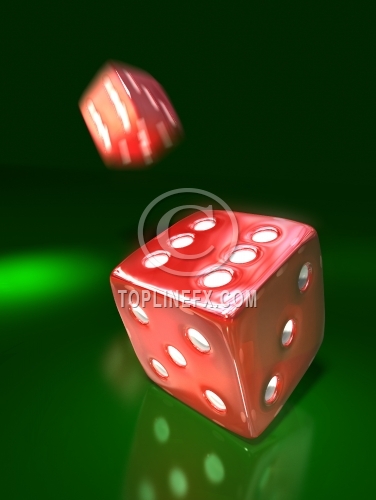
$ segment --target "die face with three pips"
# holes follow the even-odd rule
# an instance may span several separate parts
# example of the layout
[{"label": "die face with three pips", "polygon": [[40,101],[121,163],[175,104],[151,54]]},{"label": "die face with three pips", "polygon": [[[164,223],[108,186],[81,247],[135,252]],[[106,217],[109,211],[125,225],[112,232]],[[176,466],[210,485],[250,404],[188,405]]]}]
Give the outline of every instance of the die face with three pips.
[{"label": "die face with three pips", "polygon": [[158,160],[169,150],[181,140],[183,134],[181,123],[166,93],[160,84],[149,74],[137,68],[117,62],[108,62],[99,72],[81,98],[79,104],[80,110],[98,151],[107,166],[117,168],[137,168],[146,166]]},{"label": "die face with three pips", "polygon": [[218,424],[244,437],[253,438],[259,436],[273,420],[310,365],[322,342],[324,327],[324,303],[321,254],[317,234],[311,226],[285,219],[240,213],[233,213],[238,231],[234,241],[234,224],[226,211],[215,211],[210,219],[195,213],[178,222],[129,256],[112,273],[110,279],[116,304],[138,358],[148,376],[163,389]]}]

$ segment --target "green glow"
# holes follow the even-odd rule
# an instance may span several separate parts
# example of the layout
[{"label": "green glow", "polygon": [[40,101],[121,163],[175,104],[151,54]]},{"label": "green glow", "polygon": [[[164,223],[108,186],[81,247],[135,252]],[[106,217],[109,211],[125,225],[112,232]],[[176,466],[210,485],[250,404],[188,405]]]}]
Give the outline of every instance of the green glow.
[{"label": "green glow", "polygon": [[167,421],[162,417],[160,417],[155,420],[154,425],[154,433],[156,438],[160,443],[164,443],[168,441],[170,433],[170,430]]},{"label": "green glow", "polygon": [[143,480],[140,485],[139,490],[139,499],[142,500],[155,500],[156,496],[155,495],[154,489],[150,482],[147,480]]},{"label": "green glow", "polygon": [[91,254],[78,251],[43,251],[24,254],[11,255],[0,258],[0,301],[2,312],[7,308],[18,308],[23,309],[29,305],[35,306],[38,302],[44,302],[49,299],[60,298],[64,296],[68,296],[74,292],[83,290],[92,284],[105,269],[102,261]]},{"label": "green glow", "polygon": [[170,472],[169,481],[170,486],[171,490],[175,496],[180,497],[185,496],[188,490],[188,483],[187,479],[185,475],[181,469],[175,468]]},{"label": "green glow", "polygon": [[213,483],[217,484],[223,481],[225,475],[225,471],[222,462],[218,456],[214,454],[209,454],[205,459],[204,464],[205,472],[209,480]]}]

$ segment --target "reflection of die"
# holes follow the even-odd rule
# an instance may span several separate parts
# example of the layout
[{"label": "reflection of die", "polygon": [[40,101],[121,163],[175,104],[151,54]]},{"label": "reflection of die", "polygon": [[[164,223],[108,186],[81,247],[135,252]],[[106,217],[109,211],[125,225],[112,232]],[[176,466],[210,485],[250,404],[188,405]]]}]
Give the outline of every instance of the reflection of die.
[{"label": "reflection of die", "polygon": [[143,399],[146,389],[149,384],[149,381],[144,372],[127,337],[123,334],[113,339],[105,353],[103,360],[102,367],[105,377],[111,385],[116,393],[121,399],[125,403],[130,406],[137,406]]},{"label": "reflection of die", "polygon": [[107,166],[124,167],[130,167],[146,165],[158,159],[182,137],[182,130],[179,120],[165,92],[157,81],[149,74],[141,70],[120,63],[110,62],[99,73],[81,98],[79,105],[84,119],[98,150]]},{"label": "reflection of die", "polygon": [[323,287],[320,248],[316,232],[309,226],[288,220],[239,213],[235,214],[239,232],[235,247],[233,239],[233,226],[226,211],[215,211],[212,219],[203,220],[195,213],[177,223],[128,257],[112,273],[111,282],[117,306],[139,360],[150,378],[171,394],[217,423],[245,437],[257,437],[273,420],[309,366],[322,341],[324,321]]},{"label": "reflection of die", "polygon": [[297,407],[288,409],[278,426],[271,428],[260,438],[250,442],[214,426],[210,422],[175,399],[171,398],[156,386],[150,386],[145,398],[138,420],[126,473],[124,499],[167,499],[183,498],[196,500],[270,500],[274,498],[286,498],[293,500],[301,498],[301,480],[308,465],[312,438],[312,419]]}]

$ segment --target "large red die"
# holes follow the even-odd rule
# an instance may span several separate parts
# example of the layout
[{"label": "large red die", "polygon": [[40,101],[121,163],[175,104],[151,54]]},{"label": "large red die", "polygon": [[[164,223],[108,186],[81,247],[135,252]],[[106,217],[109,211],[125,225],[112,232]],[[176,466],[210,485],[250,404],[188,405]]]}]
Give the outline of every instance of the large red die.
[{"label": "large red die", "polygon": [[139,69],[116,62],[109,62],[102,68],[80,100],[79,106],[84,119],[97,148],[103,160],[107,166],[121,167],[135,167],[147,165],[159,159],[169,148],[178,143],[182,135],[182,128],[178,117],[166,93],[158,82],[149,74]]},{"label": "large red die", "polygon": [[246,437],[257,437],[273,420],[311,363],[323,339],[324,311],[322,264],[318,238],[314,229],[304,224],[284,219],[240,213],[233,214],[238,226],[238,239],[234,242],[234,224],[226,211],[214,211],[213,218],[203,219],[198,213],[188,216],[133,253],[113,271],[110,278],[116,304],[138,358],[149,377],[165,390],[220,425]]}]

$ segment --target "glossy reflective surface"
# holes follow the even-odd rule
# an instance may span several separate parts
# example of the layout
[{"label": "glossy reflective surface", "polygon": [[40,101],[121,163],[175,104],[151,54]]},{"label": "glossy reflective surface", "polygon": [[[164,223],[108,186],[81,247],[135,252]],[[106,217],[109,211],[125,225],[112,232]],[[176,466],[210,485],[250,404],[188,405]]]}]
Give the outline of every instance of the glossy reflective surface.
[{"label": "glossy reflective surface", "polygon": [[[133,253],[117,266],[110,278],[115,302],[138,358],[148,376],[161,387],[217,424],[248,438],[258,437],[278,414],[314,358],[322,342],[324,330],[324,297],[320,247],[315,229],[304,224],[284,219],[236,212],[231,214],[235,219],[238,233],[236,247],[232,241],[233,227],[229,213],[217,210],[213,212],[215,226],[197,233],[184,253],[165,252],[166,264],[151,268],[147,263],[188,230],[200,224],[201,212],[194,213],[178,222]],[[144,314],[149,318],[147,325],[137,320],[123,299],[126,295],[130,302],[132,294],[139,297]],[[257,245],[252,252],[253,258],[231,260],[235,249],[243,248],[251,241],[256,241]],[[292,343],[292,332],[284,331],[289,320],[294,326],[294,343]],[[206,338],[200,343],[190,335],[193,330]],[[177,362],[171,355],[171,350],[178,352],[184,362]],[[258,300],[250,306],[246,300],[253,292]],[[169,299],[174,294],[179,298],[172,304]],[[199,347],[205,343],[211,348],[204,354],[205,348]],[[222,265],[221,258],[231,258]],[[189,277],[180,273],[190,271]],[[235,254],[245,250],[236,250]]]},{"label": "glossy reflective surface", "polygon": [[[58,175],[24,169],[20,184],[20,172],[10,173],[3,184],[0,200],[12,223],[3,227],[2,262],[14,255],[7,277],[8,286],[16,268],[28,269],[24,281],[15,281],[10,297],[17,297],[16,308],[0,296],[1,466],[1,498],[15,500],[139,500],[139,494],[146,498],[154,492],[155,500],[176,499],[186,491],[185,499],[199,500],[201,491],[214,500],[236,500],[284,498],[302,500],[371,498],[374,487],[373,467],[376,444],[374,428],[374,406],[367,381],[373,380],[375,344],[373,325],[376,242],[353,232],[348,237],[332,211],[312,211],[320,221],[327,310],[326,337],[315,359],[282,410],[264,434],[255,440],[243,439],[219,427],[158,389],[145,375],[126,335],[108,286],[108,275],[112,268],[137,246],[134,236],[137,226],[137,197],[124,199],[128,178],[111,180],[106,169],[80,176],[75,172]],[[285,192],[277,185],[270,195],[284,207]],[[322,190],[319,195],[331,206],[334,189]],[[278,343],[286,320],[275,336]],[[36,256],[47,256],[42,267]],[[83,195],[89,186],[90,193],[83,204]],[[338,209],[342,214],[346,208],[337,202]],[[38,271],[40,280],[36,281],[34,271]],[[134,227],[126,225],[134,219]],[[125,218],[124,205],[129,207]]]},{"label": "glossy reflective surface", "polygon": [[313,432],[313,421],[309,415],[297,407],[285,408],[284,417],[262,440],[249,442],[219,428],[155,386],[150,386],[147,392],[139,415],[125,481],[125,498],[145,500],[154,499],[187,498],[226,499],[245,500],[279,498],[298,499],[301,494],[302,478],[306,473],[311,460]]},{"label": "glossy reflective surface", "polygon": [[161,157],[166,151],[179,141],[182,135],[182,128],[176,113],[165,92],[157,81],[150,75],[144,71],[118,62],[109,62],[105,67],[101,69],[82,97],[79,104],[81,112],[94,142],[104,162],[109,166],[124,168],[143,166],[151,164]]},{"label": "glossy reflective surface", "polygon": [[[266,281],[277,275],[295,273],[294,289],[298,280],[301,290],[305,289],[308,276],[308,269],[305,265],[307,256],[312,256],[316,269],[315,273],[317,281],[321,280],[320,251],[316,231],[310,225],[281,218],[221,210],[212,211],[216,225],[206,230],[196,230],[197,225],[201,224],[202,212],[196,212],[180,220],[141,247],[130,255],[115,268],[111,278],[112,284],[126,282],[128,286],[141,287],[174,298],[178,292],[180,301],[185,290],[185,302],[203,310],[224,318],[233,318],[239,314],[239,309],[244,306],[252,291],[260,291]],[[254,253],[258,258],[247,259],[243,262],[232,262],[230,259],[235,249],[249,247],[250,242]],[[191,230],[194,234],[194,239],[190,245],[175,250],[170,242]],[[288,262],[296,254],[300,255],[299,268],[292,270]],[[262,235],[255,244],[253,243],[255,235]],[[211,293],[209,301],[205,290]],[[303,276],[297,280],[300,272]],[[305,280],[302,286],[300,280]]]}]

